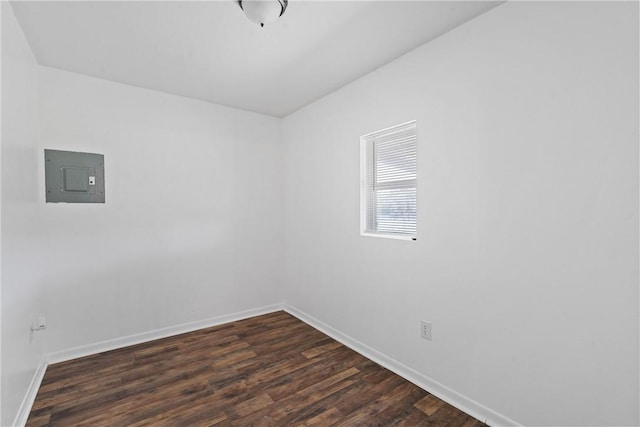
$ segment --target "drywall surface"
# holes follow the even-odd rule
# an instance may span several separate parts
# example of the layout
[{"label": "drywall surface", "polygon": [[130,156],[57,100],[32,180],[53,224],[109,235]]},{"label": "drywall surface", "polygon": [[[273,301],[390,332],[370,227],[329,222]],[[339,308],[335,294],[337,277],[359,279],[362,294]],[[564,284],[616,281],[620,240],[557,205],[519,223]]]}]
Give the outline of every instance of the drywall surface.
[{"label": "drywall surface", "polygon": [[[23,243],[12,249],[14,275],[41,288],[42,311],[47,313],[46,352],[54,352],[254,308],[280,302],[282,242],[281,129],[279,119],[115,83],[40,66],[40,134],[38,151],[29,154],[30,165],[22,173],[37,177],[31,211],[24,212],[25,220],[16,225]],[[99,153],[105,156],[106,204],[44,203],[44,148]]]},{"label": "drywall surface", "polygon": [[[38,66],[8,2],[2,2],[2,141],[1,145],[2,159],[1,219],[2,249],[1,297],[2,353],[1,361],[2,391],[2,411],[1,426],[11,425],[40,360],[43,350],[43,338],[37,334],[30,339],[29,330],[30,322],[36,315],[40,298],[40,283],[24,280],[13,268],[16,262],[15,251],[27,244],[20,228],[36,223],[37,190],[36,157],[38,138]],[[25,268],[32,270],[37,268],[37,263],[28,256],[24,261]]]},{"label": "drywall surface", "polygon": [[[524,425],[638,425],[638,280],[638,4],[631,2],[515,2],[504,4],[284,119],[283,125],[285,178],[285,274],[287,303],[343,333],[494,411]],[[414,242],[359,236],[359,135],[415,119],[418,127],[418,240]],[[420,340],[420,320],[433,322],[433,341]]]}]

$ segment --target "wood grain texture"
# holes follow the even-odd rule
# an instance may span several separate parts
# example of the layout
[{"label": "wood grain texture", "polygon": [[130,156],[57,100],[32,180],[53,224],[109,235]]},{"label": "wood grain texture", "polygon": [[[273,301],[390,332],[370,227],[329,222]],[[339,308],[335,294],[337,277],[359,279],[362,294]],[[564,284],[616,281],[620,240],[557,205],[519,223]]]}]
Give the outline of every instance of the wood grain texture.
[{"label": "wood grain texture", "polygon": [[451,426],[480,427],[482,423],[284,312],[269,314],[48,366],[28,420],[27,426],[276,426]]}]

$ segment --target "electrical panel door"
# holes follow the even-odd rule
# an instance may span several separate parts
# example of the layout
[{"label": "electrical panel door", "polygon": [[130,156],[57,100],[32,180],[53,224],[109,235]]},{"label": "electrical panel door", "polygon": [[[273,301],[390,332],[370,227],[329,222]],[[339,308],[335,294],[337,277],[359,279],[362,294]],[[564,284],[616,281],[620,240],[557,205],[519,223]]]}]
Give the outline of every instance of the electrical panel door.
[{"label": "electrical panel door", "polygon": [[105,203],[104,160],[104,155],[100,154],[65,151],[45,149],[45,168],[46,202],[87,203]]}]

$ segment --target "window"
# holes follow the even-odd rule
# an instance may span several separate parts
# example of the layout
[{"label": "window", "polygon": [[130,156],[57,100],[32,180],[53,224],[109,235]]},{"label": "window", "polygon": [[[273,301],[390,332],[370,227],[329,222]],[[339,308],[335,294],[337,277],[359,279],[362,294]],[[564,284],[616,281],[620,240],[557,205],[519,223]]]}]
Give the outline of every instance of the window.
[{"label": "window", "polygon": [[417,154],[416,121],[407,123],[361,136],[361,234],[415,240],[417,232]]}]

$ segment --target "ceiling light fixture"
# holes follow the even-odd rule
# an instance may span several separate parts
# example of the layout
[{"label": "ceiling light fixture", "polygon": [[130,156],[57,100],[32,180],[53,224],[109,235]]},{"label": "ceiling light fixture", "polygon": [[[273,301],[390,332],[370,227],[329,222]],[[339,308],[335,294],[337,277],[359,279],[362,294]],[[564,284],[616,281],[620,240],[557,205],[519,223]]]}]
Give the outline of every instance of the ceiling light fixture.
[{"label": "ceiling light fixture", "polygon": [[275,21],[284,14],[288,4],[288,0],[238,0],[239,5],[249,19],[263,27],[265,23],[271,23]]}]

